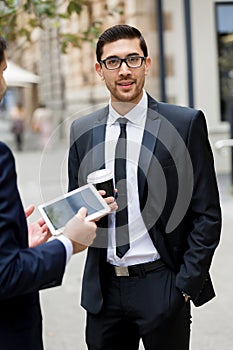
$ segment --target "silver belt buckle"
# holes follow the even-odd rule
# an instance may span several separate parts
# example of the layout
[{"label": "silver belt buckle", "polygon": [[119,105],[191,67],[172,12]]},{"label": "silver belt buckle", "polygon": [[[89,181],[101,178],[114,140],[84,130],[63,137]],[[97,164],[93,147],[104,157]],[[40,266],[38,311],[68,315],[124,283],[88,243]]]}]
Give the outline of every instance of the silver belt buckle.
[{"label": "silver belt buckle", "polygon": [[128,267],[120,266],[114,266],[114,268],[116,276],[120,277],[123,276],[129,276],[129,274]]}]

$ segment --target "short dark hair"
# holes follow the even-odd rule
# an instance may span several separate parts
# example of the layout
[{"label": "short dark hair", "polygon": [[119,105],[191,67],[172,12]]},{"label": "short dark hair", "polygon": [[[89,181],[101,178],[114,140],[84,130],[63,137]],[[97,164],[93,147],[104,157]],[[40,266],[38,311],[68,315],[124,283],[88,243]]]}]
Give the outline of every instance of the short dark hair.
[{"label": "short dark hair", "polygon": [[0,64],[4,59],[4,53],[6,49],[7,45],[6,46],[6,41],[0,34]]},{"label": "short dark hair", "polygon": [[148,55],[148,51],[146,43],[144,38],[141,33],[137,28],[125,24],[123,25],[116,25],[109,28],[102,33],[99,38],[97,43],[96,50],[96,55],[98,63],[101,59],[103,52],[103,48],[105,44],[114,42],[115,41],[122,39],[131,39],[138,38],[140,42],[140,47],[142,50],[145,57],[149,56]]}]

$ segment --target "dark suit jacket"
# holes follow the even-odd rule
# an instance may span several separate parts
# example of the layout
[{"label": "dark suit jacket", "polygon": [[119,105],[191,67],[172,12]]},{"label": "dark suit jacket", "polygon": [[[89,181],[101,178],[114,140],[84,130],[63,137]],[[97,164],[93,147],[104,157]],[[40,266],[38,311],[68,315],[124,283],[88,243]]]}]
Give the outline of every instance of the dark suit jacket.
[{"label": "dark suit jacket", "polygon": [[52,241],[32,249],[28,249],[28,235],[27,224],[24,211],[17,188],[15,166],[13,155],[7,146],[0,142],[0,341],[2,350],[13,350],[17,349],[32,350],[42,349],[41,340],[41,316],[38,291],[41,289],[56,286],[61,284],[65,266],[66,255],[64,246],[57,240]]},{"label": "dark suit jacket", "polygon": [[[176,284],[179,289],[189,294],[196,306],[202,305],[215,295],[209,274],[209,270],[214,252],[219,242],[221,227],[221,213],[212,153],[208,139],[205,119],[202,112],[194,109],[157,102],[148,95],[148,110],[138,167],[138,183],[141,212],[151,238],[162,259],[170,268],[176,272]],[[74,121],[71,127],[69,162],[69,191],[85,184],[88,173],[104,167],[104,144],[108,106],[98,111]],[[96,313],[100,312],[103,301],[106,249],[96,248],[99,244],[95,244],[96,247],[89,247],[84,274],[82,294],[82,304],[89,312]]]}]

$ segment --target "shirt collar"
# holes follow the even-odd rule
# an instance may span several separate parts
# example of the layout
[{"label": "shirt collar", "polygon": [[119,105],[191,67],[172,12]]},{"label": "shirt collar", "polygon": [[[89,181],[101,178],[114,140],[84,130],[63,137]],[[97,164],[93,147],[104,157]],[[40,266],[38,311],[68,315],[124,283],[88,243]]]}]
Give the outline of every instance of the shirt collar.
[{"label": "shirt collar", "polygon": [[[146,93],[144,89],[143,91],[143,95],[141,99],[137,105],[131,110],[126,114],[123,116],[126,118],[132,123],[137,125],[140,126],[145,123],[146,114],[148,103],[148,98]],[[118,118],[122,118],[122,114],[121,116],[112,106],[110,102],[109,104],[109,108],[108,125],[110,126],[115,123]]]}]

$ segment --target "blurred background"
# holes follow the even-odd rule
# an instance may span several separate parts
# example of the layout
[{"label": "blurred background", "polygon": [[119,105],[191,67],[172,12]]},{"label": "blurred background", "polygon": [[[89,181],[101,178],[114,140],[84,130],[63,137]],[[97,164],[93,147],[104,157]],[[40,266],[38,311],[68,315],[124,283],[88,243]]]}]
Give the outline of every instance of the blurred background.
[{"label": "blurred background", "polygon": [[[33,202],[36,206],[67,191],[67,156],[69,141],[69,130],[72,120],[90,112],[108,102],[109,96],[104,84],[100,80],[94,69],[95,59],[95,45],[98,35],[108,27],[115,24],[124,23],[138,27],[142,32],[147,42],[153,65],[146,80],[146,90],[155,98],[161,101],[194,107],[203,111],[207,120],[209,136],[215,160],[215,165],[218,178],[223,212],[223,226],[222,241],[214,259],[213,274],[218,297],[201,309],[193,310],[192,350],[231,350],[233,346],[233,337],[230,325],[233,321],[232,304],[233,283],[229,275],[229,266],[232,266],[232,249],[233,243],[232,233],[233,136],[233,1],[197,0],[78,0],[70,1],[50,0],[0,0],[0,32],[8,41],[8,68],[4,74],[8,85],[8,90],[0,106],[0,138],[10,145],[15,155],[19,186],[25,207]],[[85,256],[85,252],[72,258],[67,270],[62,287],[43,291],[41,295],[44,320],[44,333],[46,350],[76,349],[81,350],[86,348],[84,340],[85,312],[80,306],[80,293],[82,272]]]},{"label": "blurred background", "polygon": [[59,138],[67,140],[69,127],[72,120],[108,101],[108,92],[94,70],[96,37],[108,26],[119,23],[125,23],[138,27],[142,32],[148,44],[150,55],[153,61],[152,69],[147,79],[146,88],[151,95],[161,101],[184,105],[204,110],[207,119],[210,138],[213,148],[217,172],[224,173],[232,173],[232,151],[228,143],[214,145],[218,140],[227,140],[232,138],[233,100],[233,1],[195,0],[124,0],[57,1],[43,0],[6,0],[0,2],[0,31],[8,41],[9,68],[5,74],[9,88],[1,107],[1,120],[10,118],[12,109],[20,101],[26,108],[26,124],[30,129],[33,125],[33,113],[40,103],[44,104],[52,111],[53,127],[61,124]]}]

